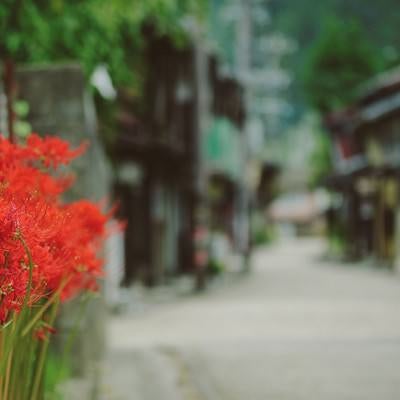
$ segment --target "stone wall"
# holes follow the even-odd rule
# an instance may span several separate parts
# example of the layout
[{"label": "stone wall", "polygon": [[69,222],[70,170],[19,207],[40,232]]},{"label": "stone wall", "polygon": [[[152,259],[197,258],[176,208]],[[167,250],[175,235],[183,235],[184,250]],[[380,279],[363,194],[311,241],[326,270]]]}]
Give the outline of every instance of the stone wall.
[{"label": "stone wall", "polygon": [[[56,135],[63,138],[76,145],[88,140],[90,145],[84,156],[73,162],[73,170],[76,176],[76,183],[72,192],[68,195],[70,200],[83,197],[93,200],[100,200],[106,198],[110,191],[110,168],[97,135],[97,126],[96,115],[93,100],[87,88],[85,77],[78,64],[19,68],[17,76],[18,98],[27,101],[29,105],[29,111],[28,120],[34,131],[42,135]],[[71,352],[73,374],[83,380],[93,393],[98,379],[98,370],[104,349],[105,337],[105,308],[101,296],[90,302],[78,331],[78,335]],[[77,313],[81,307],[78,300],[64,307],[60,321],[59,344],[65,341],[71,331],[75,329]],[[81,400],[85,398],[80,395]]]}]

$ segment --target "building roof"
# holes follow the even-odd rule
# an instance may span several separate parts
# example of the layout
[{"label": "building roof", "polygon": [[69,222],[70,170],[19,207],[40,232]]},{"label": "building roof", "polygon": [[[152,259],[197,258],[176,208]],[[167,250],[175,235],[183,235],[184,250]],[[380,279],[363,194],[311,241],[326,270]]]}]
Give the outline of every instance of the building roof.
[{"label": "building roof", "polygon": [[400,66],[398,68],[391,70],[377,76],[373,79],[369,81],[361,88],[358,100],[354,103],[345,108],[326,115],[324,121],[324,125],[332,134],[339,135],[348,134],[350,135],[360,128],[400,112]]},{"label": "building roof", "polygon": [[359,93],[359,104],[364,105],[374,102],[379,99],[385,97],[389,96],[400,91],[400,66],[380,74],[368,81],[360,88]]}]

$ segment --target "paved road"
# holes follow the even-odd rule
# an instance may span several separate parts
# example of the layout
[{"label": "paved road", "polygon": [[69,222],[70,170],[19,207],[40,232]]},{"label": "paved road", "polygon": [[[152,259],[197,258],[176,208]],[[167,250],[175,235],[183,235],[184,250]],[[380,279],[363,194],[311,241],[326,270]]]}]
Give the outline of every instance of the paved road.
[{"label": "paved road", "polygon": [[322,244],[312,240],[290,242],[257,253],[254,258],[254,271],[250,275],[203,295],[149,308],[143,313],[130,313],[114,318],[110,323],[108,361],[104,369],[106,378],[103,390],[105,400],[370,400],[400,400],[400,277],[388,272],[366,267],[321,262],[318,258],[322,250]]}]

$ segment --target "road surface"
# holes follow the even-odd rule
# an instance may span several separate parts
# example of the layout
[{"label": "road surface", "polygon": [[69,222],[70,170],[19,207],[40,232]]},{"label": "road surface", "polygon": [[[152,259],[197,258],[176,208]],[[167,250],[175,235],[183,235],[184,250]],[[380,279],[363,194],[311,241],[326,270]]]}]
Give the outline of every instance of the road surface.
[{"label": "road surface", "polygon": [[259,251],[255,254],[252,273],[201,295],[181,299],[162,305],[150,306],[143,312],[131,312],[112,318],[109,327],[109,350],[105,367],[102,391],[105,400],[354,400],[400,400],[400,280],[398,275],[366,266],[343,265],[321,261],[322,244],[315,240],[287,241],[270,249]]}]

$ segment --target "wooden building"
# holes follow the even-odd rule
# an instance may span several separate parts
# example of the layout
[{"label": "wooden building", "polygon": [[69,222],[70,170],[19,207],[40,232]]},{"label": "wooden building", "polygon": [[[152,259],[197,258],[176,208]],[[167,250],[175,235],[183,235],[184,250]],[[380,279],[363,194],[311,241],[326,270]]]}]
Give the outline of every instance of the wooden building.
[{"label": "wooden building", "polygon": [[211,116],[209,126],[204,138],[203,153],[207,183],[207,202],[209,209],[209,222],[211,230],[225,234],[229,238],[234,249],[238,250],[241,208],[240,210],[241,185],[245,162],[243,148],[243,133],[245,118],[244,93],[242,87],[236,79],[230,76],[225,76],[219,73],[217,59],[213,56],[209,61],[209,75],[211,91]]},{"label": "wooden building", "polygon": [[335,210],[331,210],[331,221],[341,232],[345,245],[345,251],[349,258],[356,259],[371,256],[381,264],[391,267],[395,264],[396,252],[398,246],[396,236],[397,230],[397,222],[400,161],[400,70],[395,70],[378,77],[365,86],[363,93],[355,104],[345,110],[327,117],[326,125],[331,133],[333,141],[333,154],[335,174],[327,180],[328,185],[340,198]]},{"label": "wooden building", "polygon": [[[183,273],[196,273],[201,287],[204,266],[197,265],[196,248],[197,232],[213,227],[214,223],[220,224],[227,233],[234,237],[237,210],[238,176],[241,172],[241,129],[245,119],[242,89],[233,78],[218,75],[217,60],[196,39],[188,39],[185,46],[178,48],[169,37],[157,35],[148,25],[144,30],[145,44],[145,75],[142,98],[136,99],[120,93],[119,134],[114,153],[117,162],[116,192],[121,199],[121,212],[128,222],[126,237],[126,285],[139,278],[150,285],[159,283],[171,276]],[[221,151],[216,158],[229,158],[236,174],[212,164],[204,144],[214,123],[223,118],[229,139],[221,144]],[[210,197],[210,186],[216,185],[222,196],[217,202]],[[220,130],[213,139],[219,139]],[[229,144],[234,143],[234,150]],[[221,207],[225,208],[221,215]]]},{"label": "wooden building", "polygon": [[199,154],[198,138],[199,130],[197,111],[198,93],[196,74],[196,49],[193,45],[179,50],[169,37],[156,35],[148,26],[144,32],[146,45],[145,56],[146,74],[142,99],[136,103],[127,96],[121,103],[119,118],[120,133],[115,148],[115,155],[118,161],[118,168],[116,190],[122,201],[122,213],[128,221],[128,229],[126,235],[126,284],[130,282],[139,277],[151,286],[170,276],[183,272],[193,271],[194,234],[195,216],[198,198]]}]

